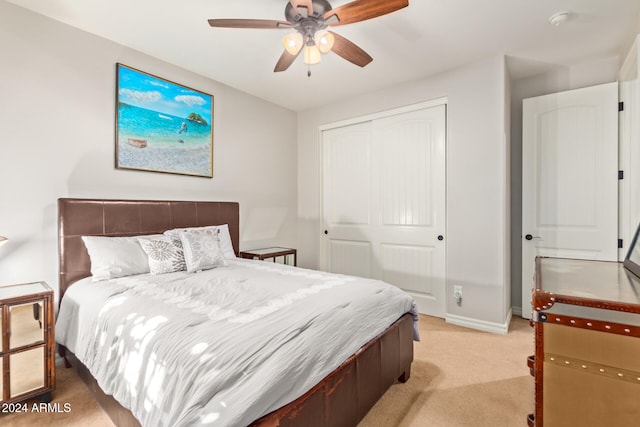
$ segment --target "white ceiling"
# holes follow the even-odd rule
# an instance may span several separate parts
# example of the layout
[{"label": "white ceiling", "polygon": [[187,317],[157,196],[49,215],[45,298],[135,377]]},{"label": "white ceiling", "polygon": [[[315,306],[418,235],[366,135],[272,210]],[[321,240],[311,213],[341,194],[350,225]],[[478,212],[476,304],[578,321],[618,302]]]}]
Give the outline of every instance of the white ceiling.
[{"label": "white ceiling", "polygon": [[[210,18],[247,18],[284,20],[285,0],[5,0],[10,2],[180,66],[230,86],[293,110],[300,111],[380,88],[431,75],[494,55],[508,55],[512,78],[526,77],[554,66],[565,66],[620,54],[638,27],[640,8],[640,0],[411,0],[408,8],[372,20],[333,28],[336,32],[346,37],[367,51],[375,59],[366,68],[360,68],[331,53],[324,55],[321,63],[311,67],[312,75],[309,79],[301,57],[285,72],[274,74],[273,69],[283,49],[281,40],[291,30],[264,30],[211,28],[206,21]],[[548,24],[548,17],[559,11],[569,11],[570,19],[559,27]],[[350,2],[346,0],[329,0],[334,8]]]}]

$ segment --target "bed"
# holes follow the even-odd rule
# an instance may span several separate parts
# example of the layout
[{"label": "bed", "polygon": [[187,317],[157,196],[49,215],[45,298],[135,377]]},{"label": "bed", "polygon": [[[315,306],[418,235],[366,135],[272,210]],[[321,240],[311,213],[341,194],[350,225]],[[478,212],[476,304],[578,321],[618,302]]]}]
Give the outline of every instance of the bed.
[{"label": "bed", "polygon": [[[81,199],[59,199],[59,285],[61,302],[56,332],[60,354],[76,369],[117,426],[155,425],[159,421],[179,425],[321,426],[355,426],[395,381],[406,382],[410,376],[417,317],[414,308],[398,294],[398,303],[385,303],[397,292],[381,282],[358,279],[250,260],[228,259],[225,267],[190,274],[179,272],[155,276],[149,274],[116,278],[97,283],[91,282],[91,261],[82,236],[113,237],[159,235],[172,229],[227,225],[233,253],[238,254],[239,234],[239,204],[231,202],[149,201]],[[118,380],[118,370],[103,372],[109,364],[98,364],[87,355],[99,352],[76,348],[78,337],[69,330],[96,328],[96,336],[120,337],[106,329],[111,321],[121,327],[131,315],[116,310],[84,309],[93,312],[109,312],[97,320],[71,320],[79,310],[64,308],[77,305],[75,298],[97,298],[93,303],[114,306],[114,298],[127,295],[137,311],[152,310],[143,301],[161,298],[148,292],[150,287],[174,286],[171,291],[187,289],[193,294],[213,282],[231,304],[237,304],[235,291],[238,283],[246,285],[253,296],[264,291],[269,302],[246,313],[234,306],[225,306],[226,312],[218,311],[215,319],[200,308],[206,299],[176,305],[189,306],[195,317],[187,319],[175,306],[175,295],[163,296],[163,316],[177,310],[177,319],[167,322],[176,328],[186,321],[184,332],[174,332],[176,343],[183,337],[198,336],[191,352],[200,345],[207,347],[197,334],[199,324],[214,332],[221,313],[227,327],[251,329],[260,324],[270,325],[258,335],[266,338],[235,339],[236,332],[224,335],[225,345],[243,356],[247,353],[270,363],[303,346],[305,357],[293,358],[285,367],[275,368],[276,378],[245,379],[259,370],[239,368],[235,364],[240,357],[229,358],[233,369],[216,369],[207,358],[199,357],[207,371],[189,379],[187,385],[175,383],[153,385],[165,393],[169,388],[180,392],[167,397],[179,410],[158,409],[152,404],[144,411],[144,398],[135,403],[135,397],[149,391],[126,383],[126,378]],[[214,371],[248,384],[246,391],[230,392],[226,385],[195,402],[188,400],[194,394],[217,380],[201,380]],[[288,312],[290,299],[303,301],[305,313],[325,304],[338,304],[330,315],[320,311],[309,320],[299,320]],[[316,326],[316,318],[330,319],[336,316],[344,316],[340,322],[353,324],[358,333],[335,333],[341,329],[334,326]],[[314,329],[323,330],[325,341],[294,342],[292,337]],[[360,297],[341,303],[338,295],[322,296],[331,288],[340,288]],[[254,347],[244,350],[236,350],[245,341],[269,350],[273,356],[259,356]],[[361,304],[377,295],[383,297],[374,310],[365,310]],[[341,340],[340,348],[327,352],[328,341]],[[144,355],[146,373],[150,372],[148,356],[158,357],[155,351]],[[225,413],[221,408],[238,401],[241,406]],[[247,390],[255,390],[265,396],[246,397]],[[346,307],[359,307],[355,315],[347,316]],[[306,283],[303,288],[291,281],[301,279]],[[179,280],[197,280],[185,286]],[[122,389],[134,396],[122,398]],[[283,293],[270,295],[282,286]],[[182,342],[172,348],[185,348]],[[102,294],[106,302],[97,302]],[[159,348],[165,340],[153,344]],[[352,345],[354,350],[342,355]],[[215,353],[217,360],[226,357]],[[180,362],[177,368],[191,362]],[[171,356],[181,361],[184,356]],[[152,312],[144,312],[148,320]],[[279,345],[280,341],[294,348]],[[151,282],[161,277],[159,284]],[[319,349],[318,356],[310,353]]]}]

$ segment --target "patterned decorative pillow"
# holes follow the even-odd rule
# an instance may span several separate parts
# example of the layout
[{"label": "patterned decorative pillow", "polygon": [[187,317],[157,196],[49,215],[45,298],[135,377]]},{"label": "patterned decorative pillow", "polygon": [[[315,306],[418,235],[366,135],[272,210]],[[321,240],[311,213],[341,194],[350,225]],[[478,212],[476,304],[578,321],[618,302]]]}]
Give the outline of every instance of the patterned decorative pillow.
[{"label": "patterned decorative pillow", "polygon": [[234,259],[236,257],[231,238],[228,224],[225,224],[217,226],[211,226],[193,227],[172,229],[164,232],[163,234],[170,237],[179,238],[179,234],[182,232],[189,232],[202,233],[217,234],[219,239],[221,249],[226,259]]},{"label": "patterned decorative pillow", "polygon": [[147,255],[151,274],[161,274],[186,270],[186,265],[181,240],[163,236],[149,238],[139,238],[138,240],[142,248]]},{"label": "patterned decorative pillow", "polygon": [[182,243],[187,270],[189,272],[194,272],[202,270],[210,269],[226,265],[224,255],[220,247],[219,239],[217,234],[185,231],[178,234]]}]

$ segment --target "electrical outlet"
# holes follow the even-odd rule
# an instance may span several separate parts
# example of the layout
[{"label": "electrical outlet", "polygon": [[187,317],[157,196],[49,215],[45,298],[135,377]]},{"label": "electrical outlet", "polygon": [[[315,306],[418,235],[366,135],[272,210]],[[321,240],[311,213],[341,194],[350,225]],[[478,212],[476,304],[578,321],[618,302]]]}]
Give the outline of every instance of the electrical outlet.
[{"label": "electrical outlet", "polygon": [[454,290],[453,295],[455,300],[458,305],[460,305],[462,300],[463,295],[463,291],[462,286],[454,286]]}]

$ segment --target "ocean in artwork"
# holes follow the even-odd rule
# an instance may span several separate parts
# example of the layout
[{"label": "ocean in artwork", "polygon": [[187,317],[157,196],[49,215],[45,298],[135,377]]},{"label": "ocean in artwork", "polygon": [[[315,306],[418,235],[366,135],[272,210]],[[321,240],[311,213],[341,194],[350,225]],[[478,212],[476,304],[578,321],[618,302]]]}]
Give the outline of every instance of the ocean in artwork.
[{"label": "ocean in artwork", "polygon": [[[181,117],[120,103],[118,107],[118,163],[120,167],[195,175],[211,176],[211,126]],[[128,143],[130,139],[145,140],[147,145],[142,148]]]}]

